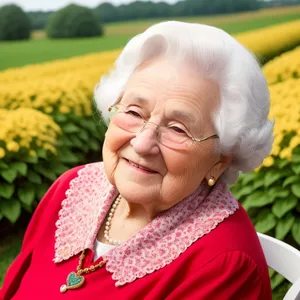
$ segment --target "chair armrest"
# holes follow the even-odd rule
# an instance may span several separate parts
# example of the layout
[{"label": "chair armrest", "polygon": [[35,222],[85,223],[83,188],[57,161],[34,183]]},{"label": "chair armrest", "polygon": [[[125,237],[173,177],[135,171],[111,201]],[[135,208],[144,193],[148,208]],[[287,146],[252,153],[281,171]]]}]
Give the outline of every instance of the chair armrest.
[{"label": "chair armrest", "polygon": [[283,300],[300,300],[300,277],[291,287],[286,294]]}]

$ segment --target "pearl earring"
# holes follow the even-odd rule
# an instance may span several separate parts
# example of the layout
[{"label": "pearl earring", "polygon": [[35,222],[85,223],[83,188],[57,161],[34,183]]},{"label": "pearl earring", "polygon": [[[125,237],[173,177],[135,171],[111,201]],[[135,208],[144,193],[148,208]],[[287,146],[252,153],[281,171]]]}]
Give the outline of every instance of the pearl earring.
[{"label": "pearl earring", "polygon": [[216,181],[216,180],[212,175],[208,181],[208,185],[210,186],[214,186],[214,185]]}]

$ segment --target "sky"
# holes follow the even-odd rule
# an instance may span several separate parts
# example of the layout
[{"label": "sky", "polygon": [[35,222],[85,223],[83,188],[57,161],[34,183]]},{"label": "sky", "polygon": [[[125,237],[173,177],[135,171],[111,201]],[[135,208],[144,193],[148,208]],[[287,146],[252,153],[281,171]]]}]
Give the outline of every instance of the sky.
[{"label": "sky", "polygon": [[[0,6],[13,3],[19,5],[23,10],[28,11],[34,11],[41,10],[43,11],[56,10],[65,6],[71,3],[75,3],[81,5],[87,6],[92,8],[104,2],[109,2],[115,5],[118,5],[126,3],[134,2],[134,0],[73,0],[19,0],[0,0]],[[164,0],[164,2],[173,3],[179,2],[177,0]],[[163,0],[150,0],[153,2],[160,2]],[[148,0],[140,0],[143,1],[150,1]]]}]

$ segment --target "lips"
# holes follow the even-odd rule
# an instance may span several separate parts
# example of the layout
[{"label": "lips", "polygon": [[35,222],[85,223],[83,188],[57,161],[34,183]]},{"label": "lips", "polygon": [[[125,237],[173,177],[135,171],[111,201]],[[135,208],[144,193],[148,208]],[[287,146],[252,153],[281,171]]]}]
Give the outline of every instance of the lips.
[{"label": "lips", "polygon": [[157,172],[144,166],[142,166],[131,161],[127,159],[125,159],[128,163],[135,167],[146,171],[152,173],[157,173]]}]

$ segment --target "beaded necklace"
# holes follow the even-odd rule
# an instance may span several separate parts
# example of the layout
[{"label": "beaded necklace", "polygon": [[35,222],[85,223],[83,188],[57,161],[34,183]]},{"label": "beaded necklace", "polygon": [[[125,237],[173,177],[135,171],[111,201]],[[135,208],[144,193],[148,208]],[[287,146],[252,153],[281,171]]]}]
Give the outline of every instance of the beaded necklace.
[{"label": "beaded necklace", "polygon": [[[66,284],[63,284],[60,288],[60,292],[64,294],[67,290],[76,289],[80,287],[84,284],[85,280],[85,278],[82,274],[87,274],[95,271],[105,265],[106,261],[104,260],[95,265],[91,265],[90,267],[82,269],[83,263],[83,261],[85,257],[85,250],[83,250],[79,258],[79,263],[76,269],[78,271],[76,272],[72,272],[68,275],[66,280]],[[112,244],[118,245],[122,243],[122,241],[114,240],[109,237],[108,232],[110,228],[111,224],[111,221],[114,215],[116,208],[120,202],[121,198],[120,194],[115,201],[111,208],[105,225],[105,229],[104,236],[107,241]]]}]

